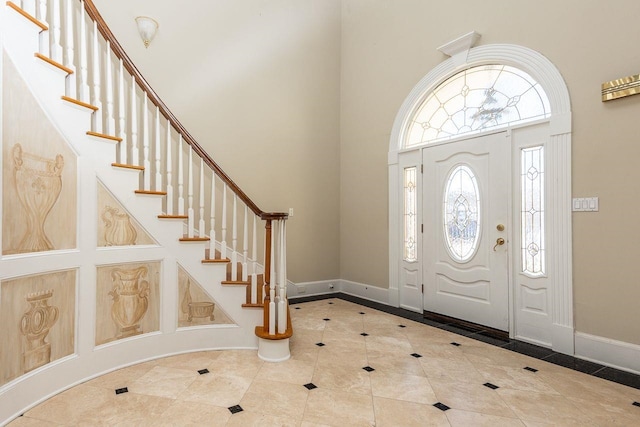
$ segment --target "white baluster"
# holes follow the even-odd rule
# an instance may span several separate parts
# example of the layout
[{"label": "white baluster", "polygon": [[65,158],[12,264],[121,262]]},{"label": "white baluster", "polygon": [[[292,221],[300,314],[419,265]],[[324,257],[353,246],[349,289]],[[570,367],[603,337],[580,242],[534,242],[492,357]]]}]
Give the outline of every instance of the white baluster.
[{"label": "white baluster", "polygon": [[275,335],[276,327],[276,315],[275,292],[275,281],[276,277],[275,266],[275,246],[276,228],[276,223],[272,222],[271,256],[270,262],[271,270],[269,292],[270,301],[269,306],[269,335]]},{"label": "white baluster", "polygon": [[167,133],[166,137],[167,143],[167,151],[166,158],[167,156],[166,171],[167,176],[166,178],[167,182],[166,189],[167,194],[166,198],[167,208],[167,215],[173,215],[174,210],[173,209],[174,199],[173,201],[172,168],[172,154],[171,131],[171,123],[167,118]]},{"label": "white baluster", "polygon": [[84,1],[81,1],[80,20],[80,71],[80,87],[79,85],[80,95],[79,100],[87,103],[90,102],[90,92],[88,80],[88,49],[87,44],[88,34],[86,26],[86,13],[84,7]]},{"label": "white baluster", "polygon": [[144,168],[143,181],[143,190],[151,190],[151,178],[152,170],[151,172],[150,151],[150,131],[149,122],[148,97],[146,92],[144,92],[143,113],[143,164]]},{"label": "white baluster", "polygon": [[251,304],[258,304],[258,295],[257,272],[257,217],[255,214],[253,217],[252,244],[252,265],[251,288]]},{"label": "white baluster", "polygon": [[280,278],[279,282],[280,286],[279,292],[278,313],[278,333],[281,334],[285,333],[287,326],[286,296],[286,263],[285,259],[286,249],[285,238],[286,234],[285,227],[285,221],[281,219],[279,228],[280,234],[279,256],[280,266]]},{"label": "white baluster", "polygon": [[[39,52],[43,55],[47,56],[51,58],[50,51],[50,31],[42,31],[39,36],[39,40],[40,44],[39,48]],[[32,16],[37,18],[40,22],[49,27],[47,17],[47,0],[39,0],[39,4],[37,14],[35,9],[36,5],[34,2],[34,12]]]},{"label": "white baluster", "polygon": [[[132,164],[137,166],[141,165],[139,155],[138,127],[138,123],[137,114],[138,116],[137,103],[136,82],[134,78],[132,78],[131,89],[131,108],[130,112],[131,120],[131,144]],[[148,173],[146,170],[144,174]]]},{"label": "white baluster", "polygon": [[221,232],[221,258],[223,259],[227,258],[226,230],[227,222],[227,184],[225,183],[223,187],[222,206]]},{"label": "white baluster", "polygon": [[155,158],[155,191],[162,191],[163,187],[162,183],[161,164],[161,147],[160,124],[160,115],[159,108],[160,107],[156,106],[155,119],[155,146],[154,150]]},{"label": "white baluster", "polygon": [[199,234],[198,232],[199,237],[205,237],[205,219],[204,221],[205,213],[205,202],[204,197],[205,193],[204,186],[204,162],[201,157],[200,164],[200,171],[199,194]]},{"label": "white baluster", "polygon": [[113,79],[112,64],[110,43],[111,42],[107,41],[106,54],[106,85],[107,115],[104,133],[111,136],[115,135],[114,103],[113,90]]},{"label": "white baluster", "polygon": [[[69,68],[75,71],[74,54],[74,37],[75,31],[73,15],[74,17],[74,7],[78,2],[75,0],[66,0],[65,31],[66,62],[65,65]],[[76,74],[74,73],[66,77],[66,95],[71,98],[76,98],[77,89],[76,86]]]},{"label": "white baluster", "polygon": [[237,196],[234,192],[233,204],[232,217],[232,243],[231,274],[232,280],[237,281],[238,279],[238,275],[237,266],[238,262],[237,255]]},{"label": "white baluster", "polygon": [[93,120],[93,132],[102,133],[102,114],[101,110],[102,106],[101,99],[101,86],[100,63],[99,59],[100,55],[100,50],[97,25],[97,21],[93,21],[93,49],[92,53],[93,61],[92,67],[93,85],[93,94],[92,92],[93,99],[92,104],[99,109],[92,114]]},{"label": "white baluster", "polygon": [[248,279],[248,208],[245,204],[244,214],[243,231],[243,257],[242,272],[242,276],[241,280],[246,282]]},{"label": "white baluster", "polygon": [[119,135],[122,140],[119,144],[119,162],[122,164],[127,164],[127,141],[126,124],[125,113],[126,115],[125,106],[125,77],[124,72],[123,61],[121,58],[119,61],[118,95],[119,111]]},{"label": "white baluster", "polygon": [[61,44],[61,25],[60,12],[61,14],[60,5],[60,0],[53,0],[52,3],[52,11],[51,9],[53,24],[53,40],[51,50],[51,58],[60,63],[63,63],[63,52]]},{"label": "white baluster", "polygon": [[188,179],[188,237],[193,239],[194,235],[194,220],[193,197],[193,150],[189,146]]},{"label": "white baluster", "polygon": [[210,228],[209,257],[211,259],[215,259],[215,243],[216,239],[215,222],[216,196],[215,191],[216,179],[216,175],[213,171],[212,176],[210,200]]},{"label": "white baluster", "polygon": [[183,150],[182,135],[179,135],[178,160],[178,215],[184,215],[185,210],[184,187],[184,178],[183,155]]},{"label": "white baluster", "polygon": [[36,12],[36,1],[34,0],[23,0],[22,3],[22,9],[26,12],[30,14],[31,16],[36,17],[38,16]]}]

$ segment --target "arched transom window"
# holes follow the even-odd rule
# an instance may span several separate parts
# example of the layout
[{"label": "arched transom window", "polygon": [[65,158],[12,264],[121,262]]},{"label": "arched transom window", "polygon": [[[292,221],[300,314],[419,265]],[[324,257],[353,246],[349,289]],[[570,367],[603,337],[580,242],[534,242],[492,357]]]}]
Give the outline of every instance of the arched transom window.
[{"label": "arched transom window", "polygon": [[499,128],[518,123],[551,117],[549,102],[546,94],[538,82],[526,73],[514,67],[503,65],[483,65],[470,68],[453,75],[438,86],[427,96],[409,122],[404,146],[409,147],[441,140],[469,133],[475,133],[492,128]]}]

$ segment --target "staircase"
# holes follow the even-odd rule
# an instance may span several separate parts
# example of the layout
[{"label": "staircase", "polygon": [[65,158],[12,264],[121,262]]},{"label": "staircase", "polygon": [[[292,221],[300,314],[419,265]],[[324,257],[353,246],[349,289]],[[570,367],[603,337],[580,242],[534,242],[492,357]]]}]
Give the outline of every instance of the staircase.
[{"label": "staircase", "polygon": [[[90,0],[9,0],[0,13],[0,41],[6,53],[4,60],[13,63],[51,122],[77,155],[79,190],[78,246],[75,250],[16,255],[0,260],[0,279],[75,267],[79,276],[77,283],[75,352],[0,385],[0,424],[45,398],[86,379],[132,363],[176,353],[216,348],[258,348],[259,357],[274,362],[288,358],[288,339],[292,334],[286,295],[286,214],[264,212],[234,183],[192,137],[144,79],[117,41]],[[162,263],[159,330],[97,347],[95,342],[96,266],[143,260],[157,260]],[[158,244],[104,249],[95,246],[97,212],[95,182],[100,182]],[[231,318],[235,324],[177,328],[177,270],[181,268],[188,272]]]}]

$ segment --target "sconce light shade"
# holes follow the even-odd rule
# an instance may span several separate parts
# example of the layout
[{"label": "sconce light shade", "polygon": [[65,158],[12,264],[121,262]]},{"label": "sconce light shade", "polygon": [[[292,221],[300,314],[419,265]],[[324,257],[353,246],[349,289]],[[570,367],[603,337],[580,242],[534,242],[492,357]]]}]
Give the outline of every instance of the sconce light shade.
[{"label": "sconce light shade", "polygon": [[158,22],[153,19],[149,17],[143,16],[139,16],[135,18],[138,28],[139,33],[141,37],[146,49],[155,36],[157,30],[159,26]]}]

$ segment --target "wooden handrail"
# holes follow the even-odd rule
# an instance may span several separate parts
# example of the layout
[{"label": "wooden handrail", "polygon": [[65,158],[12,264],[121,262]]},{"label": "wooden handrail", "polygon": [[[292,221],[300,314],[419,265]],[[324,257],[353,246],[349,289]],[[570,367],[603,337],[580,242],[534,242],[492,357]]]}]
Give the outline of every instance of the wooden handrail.
[{"label": "wooden handrail", "polygon": [[122,60],[124,67],[133,77],[154,105],[158,107],[161,114],[170,122],[172,126],[203,160],[231,189],[253,212],[263,220],[274,219],[287,219],[289,214],[285,213],[263,212],[220,167],[196,141],[161,99],[138,70],[115,37],[98,11],[92,0],[84,0],[85,9],[90,18],[96,22],[98,29],[104,38],[110,42],[111,48],[116,57]]}]

